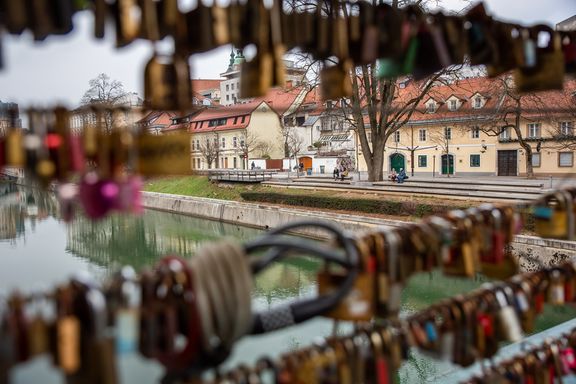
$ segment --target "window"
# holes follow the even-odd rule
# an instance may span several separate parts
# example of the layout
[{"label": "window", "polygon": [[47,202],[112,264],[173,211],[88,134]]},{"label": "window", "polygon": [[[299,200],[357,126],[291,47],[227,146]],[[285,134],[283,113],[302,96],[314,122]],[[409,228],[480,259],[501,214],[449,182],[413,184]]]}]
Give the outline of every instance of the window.
[{"label": "window", "polygon": [[431,101],[430,102],[426,104],[426,112],[429,113],[434,113],[436,109],[436,107],[435,102]]},{"label": "window", "polygon": [[502,140],[506,140],[510,139],[510,129],[508,128],[503,128],[501,129],[500,138]]},{"label": "window", "polygon": [[197,168],[200,169],[201,167],[200,158],[198,158],[197,161]]},{"label": "window", "polygon": [[225,148],[226,144],[225,137],[222,137],[221,142],[221,147],[224,148]]},{"label": "window", "polygon": [[300,116],[296,117],[296,125],[298,126],[302,126],[304,124],[305,120],[305,116]]},{"label": "window", "polygon": [[560,131],[561,135],[571,136],[574,134],[573,129],[573,122],[569,121],[562,121],[564,122],[560,122]]},{"label": "window", "polygon": [[245,121],[245,117],[247,116],[242,116],[241,121],[241,123],[244,123]]},{"label": "window", "polygon": [[217,126],[218,122],[218,120],[210,120],[208,124],[208,127],[213,127]]},{"label": "window", "polygon": [[541,154],[539,153],[533,153],[532,156],[532,166],[535,167],[540,167],[541,165]]},{"label": "window", "polygon": [[237,157],[234,157],[233,160],[233,168],[237,168]]},{"label": "window", "polygon": [[235,117],[233,121],[233,124],[236,125],[238,120],[238,117]]},{"label": "window", "polygon": [[454,111],[457,109],[457,100],[452,99],[452,100],[449,101],[449,110]]},{"label": "window", "polygon": [[540,136],[540,132],[541,124],[539,123],[529,123],[528,125],[527,123],[528,134],[528,138],[539,138]]},{"label": "window", "polygon": [[478,139],[480,136],[480,128],[477,126],[473,126],[471,129],[471,137],[474,139]]},{"label": "window", "polygon": [[426,141],[427,132],[426,129],[420,129],[419,132],[419,141]]},{"label": "window", "polygon": [[559,167],[572,167],[573,165],[573,152],[559,152]]},{"label": "window", "polygon": [[480,155],[478,154],[471,154],[470,157],[470,167],[480,167]]},{"label": "window", "polygon": [[226,84],[226,91],[229,91],[229,84]]},{"label": "window", "polygon": [[476,97],[474,100],[474,106],[472,106],[476,109],[481,108],[482,104],[482,99],[480,97]]},{"label": "window", "polygon": [[237,146],[237,137],[233,137],[233,147],[236,148]]},{"label": "window", "polygon": [[214,147],[217,147],[218,145],[218,141],[217,137],[214,137],[213,141]]},{"label": "window", "polygon": [[418,155],[418,167],[427,167],[427,155]]},{"label": "window", "polygon": [[451,132],[451,127],[445,127],[444,130],[444,138],[447,140],[451,140],[452,138]]},{"label": "window", "polygon": [[196,147],[199,151],[200,149],[200,141],[198,140],[196,140]]},{"label": "window", "polygon": [[245,146],[245,142],[243,136],[240,140],[240,147],[244,147]]},{"label": "window", "polygon": [[232,83],[231,86],[231,90],[234,90],[234,83]]},{"label": "window", "polygon": [[399,143],[400,141],[400,131],[396,131],[395,133],[394,131],[394,141],[395,143]]},{"label": "window", "polygon": [[191,146],[192,148],[190,149],[195,150],[196,149],[195,144],[195,142],[193,141],[191,142]]}]

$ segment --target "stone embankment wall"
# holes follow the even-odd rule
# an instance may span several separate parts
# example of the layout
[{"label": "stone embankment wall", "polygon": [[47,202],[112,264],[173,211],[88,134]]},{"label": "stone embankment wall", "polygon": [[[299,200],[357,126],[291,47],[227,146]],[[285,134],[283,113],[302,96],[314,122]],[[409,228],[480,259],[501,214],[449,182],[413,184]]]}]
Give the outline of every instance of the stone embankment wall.
[{"label": "stone embankment wall", "polygon": [[[154,209],[183,214],[235,224],[265,229],[272,228],[297,220],[321,220],[330,222],[351,233],[356,233],[380,227],[403,225],[402,221],[390,220],[345,214],[314,211],[299,209],[213,199],[183,196],[149,192],[143,192],[143,203],[146,208]],[[547,266],[576,256],[576,242],[544,239],[530,236],[517,236],[512,246],[523,270],[531,270],[536,269],[538,263]],[[321,231],[310,228],[304,228],[299,234],[307,236],[318,237],[326,234]]]}]

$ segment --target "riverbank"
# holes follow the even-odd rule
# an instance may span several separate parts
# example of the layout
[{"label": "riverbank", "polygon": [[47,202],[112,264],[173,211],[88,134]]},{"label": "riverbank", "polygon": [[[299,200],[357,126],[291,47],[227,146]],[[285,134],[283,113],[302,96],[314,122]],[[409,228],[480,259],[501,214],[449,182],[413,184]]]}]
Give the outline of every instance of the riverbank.
[{"label": "riverbank", "polygon": [[359,214],[366,216],[384,219],[411,221],[433,214],[441,214],[453,209],[467,208],[475,204],[468,201],[458,201],[427,197],[401,196],[385,197],[372,193],[362,193],[349,190],[345,191],[312,191],[308,189],[280,189],[273,187],[259,184],[251,185],[232,183],[212,183],[204,176],[183,176],[152,179],[146,182],[144,186],[145,191],[203,198],[219,199],[237,202],[263,203],[286,207],[295,207],[346,214]]},{"label": "riverbank", "polygon": [[[273,228],[289,222],[301,220],[318,220],[331,222],[352,233],[356,233],[380,227],[391,227],[404,225],[406,221],[342,213],[328,212],[317,210],[289,208],[268,204],[261,204],[167,194],[151,192],[143,192],[143,204],[147,208],[195,216],[240,225],[264,229]],[[522,270],[533,270],[536,266],[530,259],[537,254],[542,265],[551,265],[576,256],[576,242],[547,239],[532,236],[520,235],[515,238],[513,245],[514,253],[518,256]],[[315,237],[322,237],[323,233],[306,227],[298,234]]]}]

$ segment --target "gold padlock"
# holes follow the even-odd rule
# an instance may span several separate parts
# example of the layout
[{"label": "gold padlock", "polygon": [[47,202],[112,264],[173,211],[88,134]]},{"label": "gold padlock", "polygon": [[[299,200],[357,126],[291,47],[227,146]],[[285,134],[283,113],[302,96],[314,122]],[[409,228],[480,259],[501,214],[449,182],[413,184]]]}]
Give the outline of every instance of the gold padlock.
[{"label": "gold padlock", "polygon": [[186,59],[177,55],[170,57],[158,55],[154,54],[145,67],[145,103],[148,108],[158,110],[179,110],[184,111],[190,108],[192,104],[191,86],[189,65]]},{"label": "gold padlock", "polygon": [[350,97],[352,94],[352,86],[350,74],[353,68],[351,59],[346,59],[333,66],[329,67],[324,67],[321,71],[320,75],[321,85],[321,94],[323,100],[334,100],[346,97]]},{"label": "gold padlock", "polygon": [[535,230],[539,236],[545,238],[568,239],[573,232],[569,228],[573,228],[574,216],[574,212],[572,208],[572,200],[565,191],[557,191],[559,192],[545,196],[539,204],[534,207],[533,214],[535,221]]},{"label": "gold padlock", "polygon": [[[532,45],[536,46],[536,42],[541,34],[548,34],[549,38],[548,45],[544,47],[536,47],[535,52],[536,56],[534,64],[532,58],[529,58],[529,64],[516,69],[514,73],[514,81],[519,92],[529,92],[549,90],[561,90],[563,85],[565,70],[564,56],[562,50],[562,45],[560,35],[547,26],[536,26],[530,32],[530,37],[522,40],[524,51],[529,52],[534,52]],[[524,61],[526,62],[526,56]]]}]

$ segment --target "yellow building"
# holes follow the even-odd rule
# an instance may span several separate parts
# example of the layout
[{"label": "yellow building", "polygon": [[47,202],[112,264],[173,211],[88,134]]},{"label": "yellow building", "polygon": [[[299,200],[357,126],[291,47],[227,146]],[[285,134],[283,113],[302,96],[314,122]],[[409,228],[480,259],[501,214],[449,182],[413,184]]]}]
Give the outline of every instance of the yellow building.
[{"label": "yellow building", "polygon": [[193,117],[190,122],[192,168],[204,170],[213,168],[232,169],[247,169],[252,158],[262,157],[279,158],[283,157],[282,147],[278,145],[281,128],[280,117],[267,102],[259,100],[249,103],[204,110]]},{"label": "yellow building", "polygon": [[[509,91],[503,92],[501,79],[475,78],[460,81],[447,85],[434,86],[431,91],[422,101],[408,122],[388,139],[385,151],[384,173],[404,168],[408,174],[427,175],[453,174],[463,176],[522,176],[526,174],[526,150],[522,147],[514,128],[516,104]],[[519,128],[523,139],[532,149],[533,170],[536,176],[561,176],[575,173],[574,154],[576,140],[573,129],[576,118],[576,103],[574,92],[576,84],[566,81],[565,90],[522,95]],[[359,168],[362,172],[368,170],[360,149],[357,145]],[[398,100],[402,100],[402,88]]]}]

